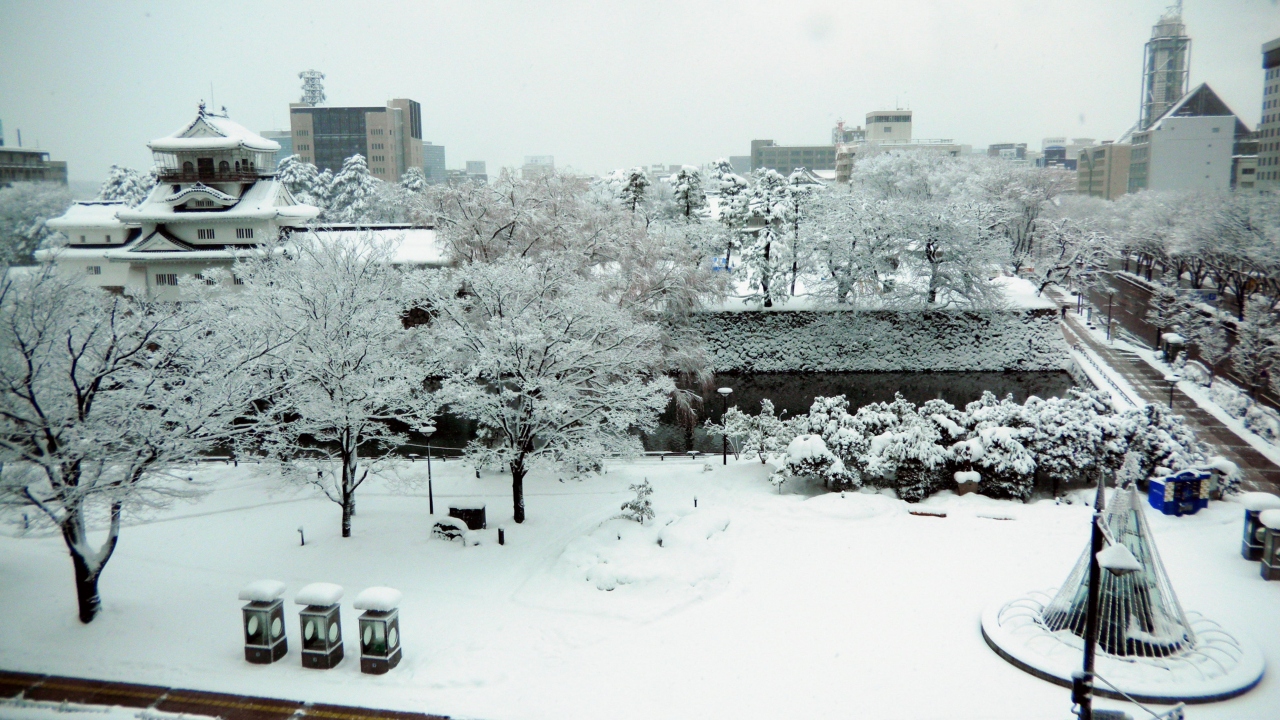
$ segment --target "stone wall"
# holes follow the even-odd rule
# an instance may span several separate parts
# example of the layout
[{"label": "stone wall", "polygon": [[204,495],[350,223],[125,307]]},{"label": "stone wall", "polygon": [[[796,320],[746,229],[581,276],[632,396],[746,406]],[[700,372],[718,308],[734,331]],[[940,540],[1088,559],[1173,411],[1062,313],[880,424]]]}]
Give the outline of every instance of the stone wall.
[{"label": "stone wall", "polygon": [[773,310],[711,311],[698,314],[693,321],[705,338],[712,357],[712,369],[717,372],[998,371],[1059,371],[1069,369],[1072,363],[1058,321],[1057,310],[1046,308],[1018,308],[988,311],[935,310],[931,311],[901,311],[891,310],[845,311]]}]

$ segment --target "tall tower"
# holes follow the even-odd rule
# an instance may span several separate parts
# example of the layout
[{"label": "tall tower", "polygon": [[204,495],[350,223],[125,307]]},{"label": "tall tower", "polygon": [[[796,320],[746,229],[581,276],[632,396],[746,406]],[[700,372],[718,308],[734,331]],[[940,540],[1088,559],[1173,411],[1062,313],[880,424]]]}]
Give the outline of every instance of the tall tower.
[{"label": "tall tower", "polygon": [[1182,16],[1182,0],[1177,0],[1153,27],[1151,39],[1145,44],[1143,80],[1140,104],[1139,129],[1145,130],[1189,90],[1189,60],[1191,40],[1186,34]]},{"label": "tall tower", "polygon": [[316,70],[308,70],[299,73],[299,78],[303,80],[303,94],[301,100],[302,105],[316,106],[324,102],[326,98],[323,86],[324,74]]}]

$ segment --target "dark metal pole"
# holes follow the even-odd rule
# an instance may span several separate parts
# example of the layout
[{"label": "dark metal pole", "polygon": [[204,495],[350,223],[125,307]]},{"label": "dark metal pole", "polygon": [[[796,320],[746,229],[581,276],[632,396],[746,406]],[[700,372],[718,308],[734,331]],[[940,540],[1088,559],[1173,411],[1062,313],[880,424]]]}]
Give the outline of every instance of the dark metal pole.
[{"label": "dark metal pole", "polygon": [[1097,559],[1097,553],[1104,549],[1104,537],[1101,524],[1103,511],[1105,504],[1105,486],[1104,477],[1100,471],[1095,502],[1095,509],[1092,520],[1092,529],[1089,572],[1082,685],[1084,690],[1076,700],[1080,707],[1079,714],[1080,720],[1093,720],[1092,701],[1094,682],[1094,665],[1099,623],[1100,569]]},{"label": "dark metal pole", "polygon": [[1169,408],[1171,411],[1174,406],[1174,394],[1176,382],[1170,382]]},{"label": "dark metal pole", "polygon": [[[727,467],[727,431],[722,433],[722,441],[723,465]],[[722,393],[722,426],[725,422],[725,415],[727,412],[727,395]]]},{"label": "dark metal pole", "polygon": [[427,445],[428,482],[429,496],[429,513],[434,516],[434,506],[432,480],[431,459],[431,448],[428,438]]},{"label": "dark metal pole", "polygon": [[1111,341],[1112,311],[1113,294],[1108,294],[1108,319],[1107,338],[1109,342]]}]

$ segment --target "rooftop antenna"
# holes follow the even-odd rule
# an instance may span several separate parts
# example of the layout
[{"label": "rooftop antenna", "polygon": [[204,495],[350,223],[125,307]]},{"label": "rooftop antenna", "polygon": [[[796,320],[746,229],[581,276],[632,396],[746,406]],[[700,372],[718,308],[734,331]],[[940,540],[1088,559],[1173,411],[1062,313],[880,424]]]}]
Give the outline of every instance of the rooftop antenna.
[{"label": "rooftop antenna", "polygon": [[316,106],[324,102],[326,98],[324,91],[323,82],[325,74],[317,70],[311,69],[299,73],[298,77],[303,80],[303,94],[301,99],[301,103],[312,106]]}]

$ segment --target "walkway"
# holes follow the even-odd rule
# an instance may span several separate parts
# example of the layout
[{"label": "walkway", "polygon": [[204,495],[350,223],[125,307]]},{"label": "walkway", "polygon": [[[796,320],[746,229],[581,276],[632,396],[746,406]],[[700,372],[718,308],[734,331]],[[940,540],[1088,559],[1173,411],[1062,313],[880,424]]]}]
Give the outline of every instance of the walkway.
[{"label": "walkway", "polygon": [[326,720],[366,720],[375,718],[393,720],[448,720],[447,716],[431,715],[335,705],[315,704],[286,700],[215,693],[151,686],[12,672],[0,670],[0,700],[22,696],[24,700],[116,706],[216,717],[226,720],[281,720],[311,718]]},{"label": "walkway", "polygon": [[[1174,389],[1173,410],[1183,416],[1200,439],[1216,447],[1216,452],[1239,466],[1243,474],[1242,483],[1243,489],[1280,493],[1280,467],[1250,445],[1215,417],[1179,390]],[[1084,344],[1104,361],[1114,372],[1120,376],[1147,402],[1168,405],[1170,397],[1169,384],[1163,380],[1165,375],[1134,353],[1120,350],[1094,339],[1088,331],[1084,318],[1069,310],[1062,328],[1068,344]],[[1059,293],[1049,290],[1059,304],[1072,302]]]}]

